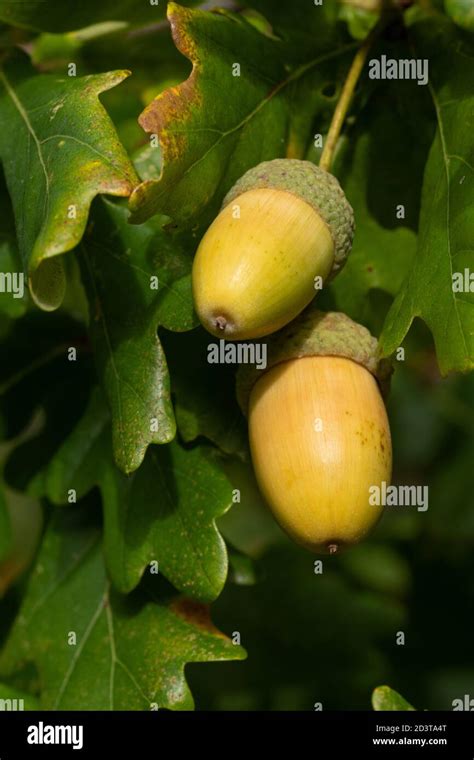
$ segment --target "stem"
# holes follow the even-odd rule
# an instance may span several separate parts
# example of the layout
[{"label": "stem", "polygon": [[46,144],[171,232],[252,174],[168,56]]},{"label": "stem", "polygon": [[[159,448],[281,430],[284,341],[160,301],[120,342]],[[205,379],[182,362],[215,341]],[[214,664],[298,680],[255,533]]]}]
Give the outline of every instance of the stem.
[{"label": "stem", "polygon": [[387,23],[385,18],[379,20],[369,33],[355,55],[351,66],[343,86],[339,100],[335,109],[328,133],[324,145],[319,164],[319,167],[327,171],[330,171],[336,145],[358,81],[366,60],[369,51],[373,43]]}]

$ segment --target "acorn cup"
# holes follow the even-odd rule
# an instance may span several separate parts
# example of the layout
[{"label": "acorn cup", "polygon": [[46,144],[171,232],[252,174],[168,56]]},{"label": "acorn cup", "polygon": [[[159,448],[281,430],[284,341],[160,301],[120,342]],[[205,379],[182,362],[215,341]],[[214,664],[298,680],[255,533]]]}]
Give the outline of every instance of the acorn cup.
[{"label": "acorn cup", "polygon": [[276,159],[258,165],[244,174],[225,197],[222,208],[202,239],[194,259],[192,277],[195,308],[202,324],[212,335],[229,340],[240,340],[262,337],[282,328],[299,314],[310,302],[320,288],[342,268],[352,245],[354,230],[354,217],[352,209],[335,177],[308,161],[292,159]]},{"label": "acorn cup", "polygon": [[391,480],[392,455],[390,429],[382,395],[387,391],[392,368],[389,362],[377,358],[377,341],[366,329],[341,313],[323,313],[311,307],[301,317],[268,341],[267,369],[263,372],[249,365],[239,367],[237,378],[237,398],[244,413],[248,418],[251,455],[255,472],[261,491],[278,523],[297,542],[317,553],[335,553],[360,541],[379,520],[383,508],[369,503],[370,488]]}]

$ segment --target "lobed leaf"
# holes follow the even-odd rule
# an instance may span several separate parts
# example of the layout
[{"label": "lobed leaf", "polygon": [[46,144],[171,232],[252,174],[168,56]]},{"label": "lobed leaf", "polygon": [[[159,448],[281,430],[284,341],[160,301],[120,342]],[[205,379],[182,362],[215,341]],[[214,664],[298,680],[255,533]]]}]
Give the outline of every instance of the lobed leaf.
[{"label": "lobed leaf", "polygon": [[171,2],[168,6],[168,16],[176,46],[193,64],[192,74],[185,82],[158,95],[139,118],[144,131],[159,138],[163,159],[161,179],[146,180],[136,187],[130,199],[133,223],[141,223],[155,213],[167,214],[177,223],[191,223],[216,210],[225,192],[246,170],[262,161],[286,155],[304,156],[314,121],[328,119],[337,95],[336,88],[328,98],[325,85],[339,79],[342,67],[347,67],[347,53],[354,45],[340,45],[295,66],[295,61],[285,60],[286,47],[282,42],[261,33],[243,17],[224,12],[210,12],[187,9]]},{"label": "lobed leaf", "polygon": [[472,265],[474,230],[474,144],[472,140],[472,126],[474,122],[474,85],[473,70],[474,50],[461,40],[452,24],[438,17],[417,22],[412,29],[414,49],[418,58],[429,60],[429,86],[437,119],[437,130],[425,169],[417,253],[409,273],[388,314],[380,340],[383,354],[388,356],[401,344],[415,317],[421,317],[433,333],[439,366],[443,374],[453,371],[468,371],[474,367],[474,295],[471,291],[459,293],[453,291],[453,273],[462,273]]},{"label": "lobed leaf", "polygon": [[69,490],[75,489],[77,498],[82,498],[96,484],[102,492],[104,515],[104,541],[107,566],[115,586],[122,592],[129,592],[137,586],[144,572],[152,561],[157,562],[159,571],[178,589],[201,601],[209,602],[218,596],[225,583],[228,563],[225,544],[214,521],[230,508],[232,497],[232,487],[208,449],[202,445],[189,450],[174,442],[168,446],[150,447],[142,465],[133,475],[126,477],[115,466],[110,455],[108,417],[103,399],[96,391],[81,421],[59,450],[48,467],[30,486],[30,492],[37,494],[45,493],[54,504],[67,503]]},{"label": "lobed leaf", "polygon": [[90,314],[90,331],[98,372],[112,412],[112,423],[114,454],[118,467],[127,474],[139,468],[149,443],[166,443],[173,439],[176,428],[170,393],[170,384],[166,358],[156,331],[160,324],[174,331],[190,329],[195,323],[192,301],[190,275],[190,257],[182,241],[175,239],[162,230],[163,220],[156,219],[138,227],[128,225],[128,209],[105,201],[95,208],[93,230],[81,247],[81,264],[88,297]]},{"label": "lobed leaf", "polygon": [[0,661],[0,670],[8,676],[29,661],[36,664],[41,682],[41,709],[112,710],[191,709],[193,701],[184,673],[185,663],[242,659],[246,654],[213,626],[206,607],[158,587],[143,588],[126,598],[109,589],[101,550],[100,535],[83,507],[59,513],[49,527],[19,615],[8,639]]},{"label": "lobed leaf", "polygon": [[31,294],[38,305],[46,310],[57,309],[65,295],[65,279],[63,264],[59,256],[77,245],[85,231],[91,200],[99,193],[122,196],[128,196],[137,180],[134,170],[98,97],[103,92],[119,84],[130,73],[125,71],[82,77],[47,75],[36,75],[24,56],[18,54],[7,60],[0,73],[0,154],[14,211],[19,248],[25,270],[28,274]]}]

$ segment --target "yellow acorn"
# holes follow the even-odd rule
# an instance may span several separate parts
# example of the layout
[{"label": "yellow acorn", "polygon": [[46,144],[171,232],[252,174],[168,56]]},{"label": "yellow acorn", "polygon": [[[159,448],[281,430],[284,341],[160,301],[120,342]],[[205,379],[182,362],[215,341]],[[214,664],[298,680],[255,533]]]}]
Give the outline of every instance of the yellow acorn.
[{"label": "yellow acorn", "polygon": [[336,178],[311,162],[293,159],[276,159],[258,165],[244,174],[225,197],[221,211],[202,238],[194,260],[192,276],[195,308],[202,324],[212,335],[231,340],[240,340],[265,336],[283,327],[297,316],[312,300],[318,289],[341,269],[351,248],[354,230],[353,212]]},{"label": "yellow acorn", "polygon": [[237,384],[238,400],[249,421],[249,439],[254,470],[262,493],[278,523],[295,541],[316,552],[333,553],[360,541],[381,517],[382,506],[371,503],[371,487],[390,483],[392,458],[390,430],[381,390],[386,389],[391,369],[389,363],[377,360],[377,342],[363,326],[357,324],[341,313],[323,313],[310,307],[300,318],[269,340],[266,371],[246,366],[239,369]]}]

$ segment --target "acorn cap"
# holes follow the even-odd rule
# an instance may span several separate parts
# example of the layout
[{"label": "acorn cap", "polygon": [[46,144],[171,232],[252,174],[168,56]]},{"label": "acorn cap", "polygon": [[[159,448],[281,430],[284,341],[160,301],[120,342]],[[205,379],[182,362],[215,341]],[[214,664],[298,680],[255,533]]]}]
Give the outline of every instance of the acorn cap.
[{"label": "acorn cap", "polygon": [[380,359],[378,352],[378,342],[365,327],[355,322],[342,312],[322,312],[310,306],[298,318],[281,330],[270,337],[267,342],[267,365],[264,371],[253,365],[241,365],[237,373],[236,384],[237,400],[245,416],[247,415],[249,397],[253,386],[264,373],[278,364],[297,358],[312,356],[336,356],[349,359],[366,368],[377,380],[384,398],[388,393],[393,367],[389,359]]},{"label": "acorn cap", "polygon": [[334,260],[331,276],[335,275],[343,266],[352,246],[355,226],[353,210],[346,197],[337,179],[332,175],[309,161],[285,158],[263,162],[249,170],[238,180],[224,198],[222,208],[233,202],[238,196],[250,190],[266,188],[277,189],[295,194],[313,207],[327,225],[334,242]]}]

